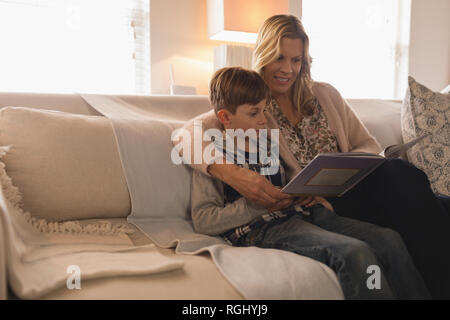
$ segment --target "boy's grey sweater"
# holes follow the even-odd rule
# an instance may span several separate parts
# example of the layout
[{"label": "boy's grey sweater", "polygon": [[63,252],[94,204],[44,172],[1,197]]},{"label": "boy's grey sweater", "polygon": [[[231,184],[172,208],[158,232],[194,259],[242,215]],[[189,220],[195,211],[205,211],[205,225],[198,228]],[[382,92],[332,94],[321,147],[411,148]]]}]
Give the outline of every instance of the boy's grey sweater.
[{"label": "boy's grey sweater", "polygon": [[265,207],[258,205],[243,197],[242,197],[231,203],[225,204],[224,188],[224,184],[218,179],[206,175],[197,170],[193,170],[192,176],[191,197],[191,212],[194,229],[196,232],[209,235],[218,235],[224,232],[248,223],[260,216],[269,213]]}]

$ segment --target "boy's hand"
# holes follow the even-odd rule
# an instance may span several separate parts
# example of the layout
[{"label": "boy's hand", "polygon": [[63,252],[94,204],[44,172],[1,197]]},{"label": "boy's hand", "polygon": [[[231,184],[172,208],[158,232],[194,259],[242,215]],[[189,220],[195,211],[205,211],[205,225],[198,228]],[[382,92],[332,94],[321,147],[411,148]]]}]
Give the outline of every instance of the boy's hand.
[{"label": "boy's hand", "polygon": [[288,199],[284,199],[279,201],[266,209],[270,212],[278,211],[286,208],[290,206],[294,203],[294,198],[290,198]]},{"label": "boy's hand", "polygon": [[332,206],[325,198],[318,196],[303,196],[296,200],[295,203],[301,205],[301,206],[310,207],[316,204],[321,204],[326,208],[334,212],[334,208]]},{"label": "boy's hand", "polygon": [[285,205],[285,203],[293,197],[285,193],[281,193],[280,189],[271,184],[265,177],[251,170],[245,168],[241,168],[232,164],[213,164],[208,167],[208,172],[213,176],[221,180],[231,186],[243,196],[248,199],[267,208],[277,208]]}]

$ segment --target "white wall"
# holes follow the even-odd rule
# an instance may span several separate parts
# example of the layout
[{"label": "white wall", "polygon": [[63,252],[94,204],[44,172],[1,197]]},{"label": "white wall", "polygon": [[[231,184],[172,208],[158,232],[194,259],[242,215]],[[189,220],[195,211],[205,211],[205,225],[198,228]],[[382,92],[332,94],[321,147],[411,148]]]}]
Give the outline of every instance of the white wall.
[{"label": "white wall", "polygon": [[208,83],[213,71],[213,49],[223,42],[208,40],[207,31],[206,0],[150,0],[151,65],[152,94],[168,94],[170,86],[169,65],[173,64],[176,84],[193,86],[197,88],[197,94],[208,94]]},{"label": "white wall", "polygon": [[[168,94],[170,90],[169,66],[173,63],[176,84],[193,86],[197,88],[197,94],[208,94],[208,83],[213,73],[213,54],[214,48],[225,43],[220,41],[209,40],[207,32],[207,13],[206,0],[150,0],[151,66],[151,74],[152,94]],[[300,14],[300,0],[289,0],[289,11]]]},{"label": "white wall", "polygon": [[[224,42],[209,40],[207,33],[206,0],[150,0],[151,64],[151,72],[152,94],[168,94],[170,85],[169,70],[169,64],[174,64],[175,80],[177,84],[196,86],[198,94],[208,94],[208,82],[213,72],[213,49]],[[434,90],[440,90],[450,83],[450,0],[412,0],[409,66],[409,74],[425,85]],[[290,11],[300,11],[300,0],[290,0]]]},{"label": "white wall", "polygon": [[421,83],[433,90],[439,91],[450,84],[450,0],[411,0],[411,19],[410,42],[409,67],[409,74]]}]

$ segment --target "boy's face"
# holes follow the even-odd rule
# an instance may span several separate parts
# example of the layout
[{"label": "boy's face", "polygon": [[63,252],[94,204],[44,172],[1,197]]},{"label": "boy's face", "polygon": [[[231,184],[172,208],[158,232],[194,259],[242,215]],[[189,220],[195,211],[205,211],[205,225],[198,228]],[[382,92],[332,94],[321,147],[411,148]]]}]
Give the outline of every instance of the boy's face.
[{"label": "boy's face", "polygon": [[226,129],[242,129],[245,131],[249,129],[253,129],[257,130],[266,128],[267,120],[264,114],[264,110],[266,105],[266,99],[262,99],[259,103],[255,105],[247,104],[239,105],[236,110],[235,114],[223,109],[218,112],[223,114],[218,114],[220,120]]}]

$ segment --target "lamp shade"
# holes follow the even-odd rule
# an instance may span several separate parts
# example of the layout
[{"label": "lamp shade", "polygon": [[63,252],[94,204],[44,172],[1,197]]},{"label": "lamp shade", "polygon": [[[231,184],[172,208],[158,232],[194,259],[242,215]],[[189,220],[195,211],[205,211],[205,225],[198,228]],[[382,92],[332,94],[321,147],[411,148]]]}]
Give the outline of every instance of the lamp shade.
[{"label": "lamp shade", "polygon": [[253,51],[252,48],[247,45],[223,44],[214,49],[214,71],[224,67],[239,66],[248,69],[252,69],[252,55]]},{"label": "lamp shade", "polygon": [[232,42],[255,43],[257,38],[257,32],[264,21],[271,16],[278,14],[284,14],[288,13],[289,7],[289,0],[207,0],[208,30],[209,39]]}]

